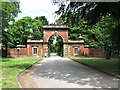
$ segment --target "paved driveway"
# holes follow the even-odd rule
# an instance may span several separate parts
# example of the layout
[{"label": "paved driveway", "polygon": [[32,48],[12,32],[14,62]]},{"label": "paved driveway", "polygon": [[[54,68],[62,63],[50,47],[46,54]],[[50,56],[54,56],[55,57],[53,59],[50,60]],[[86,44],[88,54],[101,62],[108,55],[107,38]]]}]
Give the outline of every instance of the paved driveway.
[{"label": "paved driveway", "polygon": [[[28,83],[29,82],[33,82],[34,82],[35,86],[33,87],[42,88],[118,88],[118,79],[114,77],[98,71],[96,70],[94,70],[76,62],[71,60],[67,58],[64,58],[56,56],[57,57],[44,58],[44,60],[39,62],[33,66],[30,70],[25,73],[24,74],[24,75],[28,75],[30,76],[29,80],[26,78],[24,78],[24,81],[28,82],[26,83],[21,80],[23,87],[27,87],[28,88],[30,87]],[[19,79],[23,79],[22,77]],[[31,78],[31,81],[30,80]],[[23,84],[24,83],[24,86]]]}]

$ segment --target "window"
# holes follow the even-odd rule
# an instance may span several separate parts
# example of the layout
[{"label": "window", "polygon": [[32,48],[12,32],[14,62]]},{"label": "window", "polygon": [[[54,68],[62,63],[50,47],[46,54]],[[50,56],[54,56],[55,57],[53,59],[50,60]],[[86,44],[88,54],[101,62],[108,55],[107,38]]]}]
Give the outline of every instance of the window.
[{"label": "window", "polygon": [[78,55],[78,48],[74,48],[74,55]]},{"label": "window", "polygon": [[33,50],[33,54],[36,55],[37,55],[37,47],[34,47]]}]

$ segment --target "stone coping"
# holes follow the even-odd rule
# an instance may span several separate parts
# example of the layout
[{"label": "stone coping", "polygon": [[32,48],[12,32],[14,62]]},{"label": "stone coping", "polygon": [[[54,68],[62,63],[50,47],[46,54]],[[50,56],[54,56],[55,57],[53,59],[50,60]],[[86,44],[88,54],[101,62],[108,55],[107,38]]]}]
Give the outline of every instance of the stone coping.
[{"label": "stone coping", "polygon": [[15,47],[19,48],[26,47],[26,45],[18,45]]},{"label": "stone coping", "polygon": [[42,43],[44,41],[42,40],[28,40],[27,43],[36,43],[34,42],[38,43]]},{"label": "stone coping", "polygon": [[69,29],[69,27],[62,25],[45,25],[47,26],[43,26],[43,29],[54,28],[58,28],[56,29],[63,28]]},{"label": "stone coping", "polygon": [[[73,40],[69,40],[66,42],[62,42],[64,43],[68,44],[66,43],[70,44],[68,43],[75,44],[84,43],[84,40],[75,40],[77,41]],[[27,43],[47,43],[49,42],[45,42],[42,40],[28,40]]]}]

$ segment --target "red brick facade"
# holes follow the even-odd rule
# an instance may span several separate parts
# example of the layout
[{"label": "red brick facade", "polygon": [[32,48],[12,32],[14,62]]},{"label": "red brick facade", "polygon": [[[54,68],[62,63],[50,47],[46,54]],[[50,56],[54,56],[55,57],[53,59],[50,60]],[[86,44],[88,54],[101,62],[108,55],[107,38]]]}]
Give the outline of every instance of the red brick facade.
[{"label": "red brick facade", "polygon": [[20,50],[19,50],[16,48],[10,48],[12,49],[8,49],[8,57],[12,57],[25,56],[27,55],[27,48],[20,48]]},{"label": "red brick facade", "polygon": [[104,48],[92,48],[86,47],[88,48],[84,48],[84,56],[88,56],[97,57],[104,57],[105,55]]},{"label": "red brick facade", "polygon": [[73,45],[70,45],[70,56],[74,56],[74,50]]},{"label": "red brick facade", "polygon": [[47,56],[49,55],[48,52],[49,54],[48,49],[48,42],[50,37],[54,35],[58,35],[61,36],[62,40],[63,38],[63,55],[64,57],[69,56],[92,56],[90,55],[95,56],[103,56],[104,54],[103,49],[95,50],[91,48],[84,48],[84,41],[81,35],[80,34],[79,40],[68,40],[68,32],[69,28],[64,26],[44,26],[43,29],[44,34],[43,36],[43,40],[33,40],[31,35],[30,37],[29,35],[26,48],[21,48],[20,46],[19,50],[20,49],[18,52],[18,48],[10,49],[8,51],[8,56],[14,57],[26,55],[31,56],[35,56],[33,55],[40,56]]},{"label": "red brick facade", "polygon": [[[37,44],[33,44],[29,43],[27,45],[27,55],[30,56],[36,56],[34,55],[42,56],[42,49],[43,47],[41,43]],[[37,54],[34,54],[34,48],[37,48]]]},{"label": "red brick facade", "polygon": [[49,38],[54,35],[56,34],[62,37],[62,38],[65,43],[68,39],[67,35],[68,37],[68,31],[67,30],[63,30],[59,31],[61,30],[57,31],[56,29],[50,30],[52,29],[48,30],[45,29],[44,32],[44,41],[47,42],[48,42]]},{"label": "red brick facade", "polygon": [[[84,54],[83,55],[81,49],[79,49],[79,56],[83,56],[81,55],[86,56],[99,57],[104,57],[105,53],[103,48],[97,48],[99,49],[91,48],[87,47],[89,48],[84,48],[84,52],[83,50]],[[27,49],[28,48],[22,48],[20,53],[19,53],[17,48],[14,48],[8,49],[8,57],[13,57],[24,56],[28,55],[29,56],[32,56],[32,47],[29,48],[30,52],[29,50],[29,55],[28,54]],[[69,57],[70,56],[74,56],[74,49],[73,45],[68,46],[70,47]],[[38,52],[38,56],[43,56],[42,53],[43,53],[42,50],[42,45],[41,45],[38,47],[39,51]],[[40,50],[41,48],[41,52]]]}]

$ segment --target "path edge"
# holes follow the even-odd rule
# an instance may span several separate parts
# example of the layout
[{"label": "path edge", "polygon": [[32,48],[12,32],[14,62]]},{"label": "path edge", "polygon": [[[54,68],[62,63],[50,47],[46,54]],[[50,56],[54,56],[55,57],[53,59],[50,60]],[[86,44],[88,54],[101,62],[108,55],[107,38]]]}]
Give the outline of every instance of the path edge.
[{"label": "path edge", "polygon": [[26,68],[18,73],[16,77],[17,85],[18,83],[19,88],[23,88],[19,81],[19,79],[20,75],[26,71],[27,70],[31,68],[36,64],[39,62],[43,61],[44,59],[44,57],[41,58],[41,59],[35,62],[31,65]]}]

